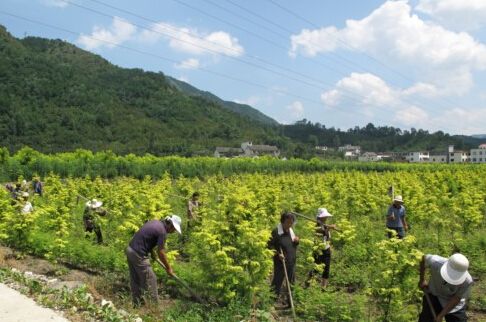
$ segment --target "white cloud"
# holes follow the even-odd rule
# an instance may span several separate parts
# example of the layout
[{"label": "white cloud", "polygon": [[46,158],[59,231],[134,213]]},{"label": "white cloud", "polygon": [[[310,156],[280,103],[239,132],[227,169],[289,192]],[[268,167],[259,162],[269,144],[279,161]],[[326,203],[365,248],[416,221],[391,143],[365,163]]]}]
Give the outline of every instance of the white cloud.
[{"label": "white cloud", "polygon": [[241,100],[239,99],[234,99],[233,101],[239,104],[245,104],[253,107],[258,104],[262,101],[261,97],[257,96],[251,96],[246,99]]},{"label": "white cloud", "polygon": [[404,125],[408,127],[414,127],[418,128],[429,127],[428,121],[428,116],[427,112],[420,108],[415,106],[408,106],[410,107],[403,108],[399,110],[395,113],[394,120],[396,123]]},{"label": "white cloud", "polygon": [[189,83],[189,78],[187,76],[183,75],[182,75],[177,78],[177,79],[184,82]]},{"label": "white cloud", "polygon": [[391,64],[399,63],[402,68],[406,68],[408,74],[418,74],[422,82],[430,83],[437,87],[439,92],[451,94],[464,94],[472,87],[472,71],[486,69],[486,46],[474,40],[469,34],[452,32],[434,23],[421,20],[418,16],[411,13],[411,8],[407,1],[388,1],[368,16],[360,20],[347,20],[344,28],[327,27],[316,30],[302,30],[299,34],[291,36],[291,49],[289,54],[293,56],[302,55],[311,57],[338,50],[348,50],[366,53]]},{"label": "white cloud", "polygon": [[415,9],[419,12],[426,14],[443,25],[456,30],[474,30],[486,25],[486,1],[482,0],[420,0]]},{"label": "white cloud", "polygon": [[89,36],[83,34],[77,39],[77,43],[78,43],[86,49],[91,50],[103,47],[113,48],[115,45],[120,44],[129,40],[135,35],[136,31],[136,27],[127,21],[123,19],[118,17],[114,17],[112,24],[109,28],[106,28],[98,26],[94,26],[92,32]]},{"label": "white cloud", "polygon": [[285,108],[290,112],[291,117],[294,119],[298,119],[302,117],[304,113],[304,108],[303,104],[299,101],[295,101],[290,105]]},{"label": "white cloud", "polygon": [[447,133],[471,135],[485,132],[484,117],[486,114],[486,107],[481,108],[473,107],[459,107],[447,110],[443,113],[432,118],[430,122],[429,126],[437,130],[441,130]]},{"label": "white cloud", "polygon": [[189,58],[177,64],[175,64],[175,67],[179,69],[196,69],[200,67],[200,63],[198,59],[194,58]]},{"label": "white cloud", "polygon": [[47,6],[54,7],[63,8],[67,6],[68,4],[67,2],[60,0],[41,0],[40,2],[45,5]]},{"label": "white cloud", "polygon": [[168,23],[161,22],[152,25],[151,30],[144,30],[141,34],[140,40],[149,43],[154,43],[162,39],[169,39],[169,46],[174,49],[182,52],[201,55],[202,54],[224,54],[229,56],[238,57],[244,54],[244,49],[239,43],[238,39],[223,31],[217,31],[209,33],[203,33],[194,28],[180,27]]}]

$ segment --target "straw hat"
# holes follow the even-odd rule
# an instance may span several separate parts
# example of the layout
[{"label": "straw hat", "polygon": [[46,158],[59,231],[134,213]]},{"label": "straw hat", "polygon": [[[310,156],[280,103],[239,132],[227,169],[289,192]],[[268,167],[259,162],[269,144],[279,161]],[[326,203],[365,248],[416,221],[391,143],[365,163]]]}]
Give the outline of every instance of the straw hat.
[{"label": "straw hat", "polygon": [[89,201],[86,204],[86,206],[92,209],[95,209],[101,207],[103,203],[102,202],[97,200],[98,199],[93,199]]},{"label": "straw hat", "polygon": [[395,196],[393,200],[394,202],[398,202],[403,203],[403,199],[401,195],[396,195],[398,196]]},{"label": "straw hat", "polygon": [[176,215],[172,215],[166,218],[172,222],[172,224],[177,232],[180,234],[181,234],[181,221],[182,221],[180,217]]},{"label": "straw hat", "polygon": [[444,280],[448,283],[454,285],[459,285],[463,283],[466,279],[468,275],[468,271],[469,263],[468,259],[464,255],[457,253],[451,256],[448,261],[443,264],[440,270],[441,275]]},{"label": "straw hat", "polygon": [[327,209],[325,208],[318,208],[317,217],[317,219],[328,217],[332,217],[333,215],[329,213]]}]

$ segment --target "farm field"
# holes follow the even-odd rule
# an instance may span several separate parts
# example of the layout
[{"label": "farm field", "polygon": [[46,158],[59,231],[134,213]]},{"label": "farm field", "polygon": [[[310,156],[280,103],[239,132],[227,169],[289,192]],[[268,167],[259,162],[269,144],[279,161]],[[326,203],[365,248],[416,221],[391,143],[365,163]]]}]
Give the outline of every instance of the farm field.
[{"label": "farm field", "polygon": [[[183,236],[170,234],[167,247],[175,273],[186,281],[208,304],[198,304],[188,299],[187,294],[168,278],[162,269],[156,269],[165,293],[176,299],[157,313],[133,310],[149,321],[201,321],[272,320],[274,313],[269,287],[272,268],[272,252],[267,249],[267,241],[283,210],[291,210],[314,218],[318,207],[326,207],[334,216],[331,220],[341,229],[332,236],[333,254],[329,287],[323,292],[315,280],[305,287],[308,273],[316,268],[312,254],[319,246],[314,233],[315,223],[300,218],[293,229],[300,239],[297,256],[297,268],[294,298],[298,319],[305,321],[415,321],[420,308],[421,292],[417,286],[419,261],[423,253],[437,254],[447,257],[458,250],[470,259],[470,273],[476,280],[469,305],[472,321],[479,321],[486,310],[486,225],[486,167],[414,168],[389,171],[332,170],[321,172],[242,173],[233,175],[211,174],[199,177],[174,176],[167,173],[159,178],[102,177],[64,177],[54,174],[43,176],[44,196],[31,198],[35,211],[27,215],[20,215],[5,188],[0,191],[0,238],[4,244],[30,254],[115,277],[120,285],[129,285],[128,272],[124,250],[131,237],[146,220],[162,218],[172,213],[183,217]],[[386,239],[384,217],[391,199],[386,190],[391,186],[404,198],[410,230],[405,240]],[[82,216],[85,198],[96,198],[103,201],[109,214],[99,219],[104,238],[103,245],[96,244],[94,236],[85,238]],[[201,192],[198,223],[187,228],[186,201],[194,191]],[[120,288],[116,294],[118,303],[130,309],[129,288]]]}]

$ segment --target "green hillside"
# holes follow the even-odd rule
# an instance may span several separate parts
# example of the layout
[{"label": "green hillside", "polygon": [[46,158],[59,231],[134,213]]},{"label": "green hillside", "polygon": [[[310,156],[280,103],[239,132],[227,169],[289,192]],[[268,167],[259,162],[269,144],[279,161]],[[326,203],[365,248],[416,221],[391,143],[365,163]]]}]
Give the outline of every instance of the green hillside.
[{"label": "green hillside", "polygon": [[187,83],[176,79],[171,77],[167,77],[167,80],[182,92],[191,96],[203,97],[204,98],[221,105],[229,109],[230,110],[242,115],[247,116],[252,119],[260,122],[264,124],[273,125],[278,125],[279,123],[275,120],[262,113],[249,105],[236,103],[237,102],[225,101],[211,93],[206,91],[202,91]]},{"label": "green hillside", "polygon": [[29,37],[20,40],[11,36],[5,29],[0,28],[0,146],[5,146],[12,150],[18,150],[23,144],[44,152],[55,152],[84,148],[97,151],[107,149],[120,153],[184,154],[212,151],[213,147],[219,145],[239,145],[244,139],[263,143],[281,141],[274,127],[264,125],[227,109],[213,100],[184,94],[174,87],[162,73],[145,72],[139,69],[125,69],[114,66],[99,56],[89,53],[63,41]]}]

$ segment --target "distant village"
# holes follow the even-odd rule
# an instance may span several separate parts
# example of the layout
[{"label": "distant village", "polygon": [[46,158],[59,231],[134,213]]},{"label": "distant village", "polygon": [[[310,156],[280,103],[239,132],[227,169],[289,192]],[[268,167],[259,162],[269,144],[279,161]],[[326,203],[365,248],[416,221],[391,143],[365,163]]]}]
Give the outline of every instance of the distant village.
[{"label": "distant village", "polygon": [[[455,150],[453,145],[448,147],[447,151],[441,152],[416,151],[408,152],[375,152],[367,151],[362,153],[361,147],[348,144],[343,146],[338,147],[337,151],[343,153],[345,160],[356,160],[364,162],[376,162],[381,161],[398,162],[421,163],[486,163],[486,144],[482,144],[475,148],[468,151]],[[265,156],[280,157],[280,151],[276,146],[266,145],[253,145],[252,142],[243,142],[240,148],[226,147],[216,147],[214,154],[215,157],[224,157],[228,158],[237,157],[254,157]],[[337,150],[334,148],[323,146],[315,146],[316,152],[322,154]]]}]

